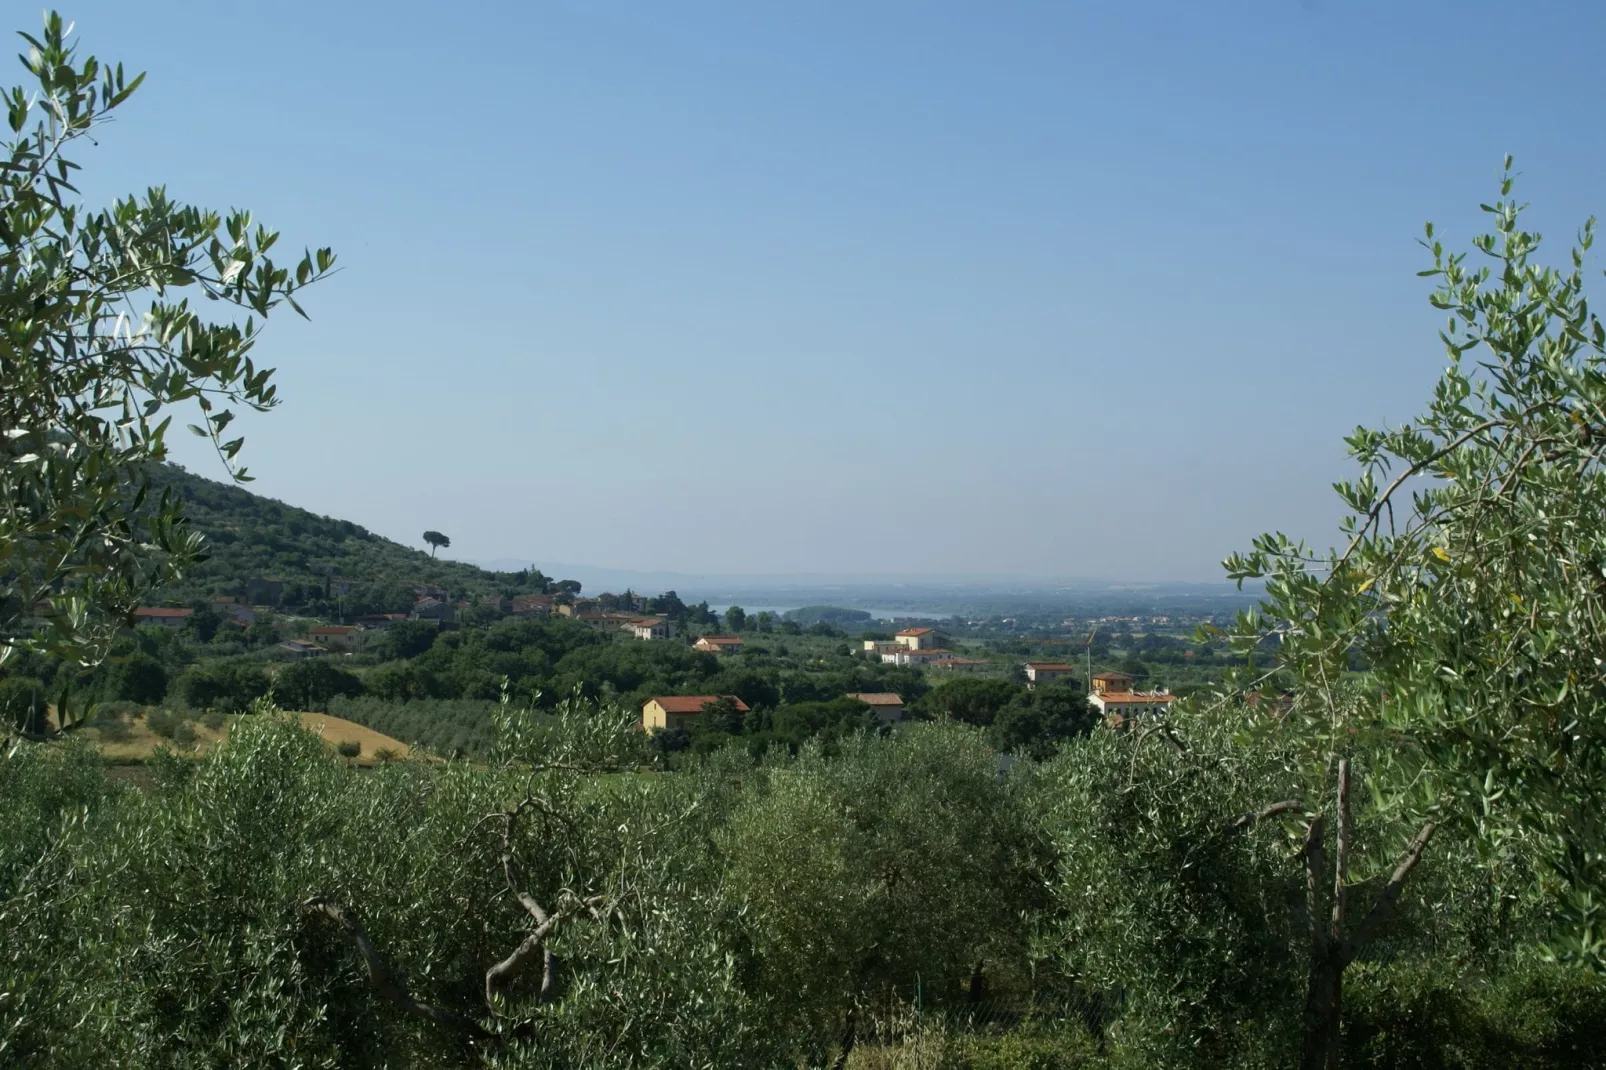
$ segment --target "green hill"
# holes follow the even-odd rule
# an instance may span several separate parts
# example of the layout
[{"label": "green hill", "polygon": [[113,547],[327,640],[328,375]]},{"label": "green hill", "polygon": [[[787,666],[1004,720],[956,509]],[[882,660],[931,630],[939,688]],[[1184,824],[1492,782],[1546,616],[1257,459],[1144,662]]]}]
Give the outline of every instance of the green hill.
[{"label": "green hill", "polygon": [[342,611],[348,615],[405,611],[415,603],[414,586],[426,583],[444,588],[452,598],[474,601],[494,593],[505,596],[554,590],[554,582],[533,569],[515,573],[494,572],[468,564],[439,559],[376,534],[349,521],[329,518],[167,465],[152,473],[155,491],[170,487],[183,496],[188,522],[207,538],[208,559],[189,570],[182,582],[163,592],[167,601],[179,603],[225,594],[316,613]]}]

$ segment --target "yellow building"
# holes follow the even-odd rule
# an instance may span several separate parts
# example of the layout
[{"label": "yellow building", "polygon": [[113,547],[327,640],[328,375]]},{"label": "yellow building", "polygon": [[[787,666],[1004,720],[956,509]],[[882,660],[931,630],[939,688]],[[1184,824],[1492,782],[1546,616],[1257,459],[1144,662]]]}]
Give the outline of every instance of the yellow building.
[{"label": "yellow building", "polygon": [[648,732],[673,729],[688,729],[699,721],[705,711],[705,707],[724,698],[730,699],[738,712],[749,713],[749,707],[735,696],[656,696],[649,699],[643,704],[641,726]]}]

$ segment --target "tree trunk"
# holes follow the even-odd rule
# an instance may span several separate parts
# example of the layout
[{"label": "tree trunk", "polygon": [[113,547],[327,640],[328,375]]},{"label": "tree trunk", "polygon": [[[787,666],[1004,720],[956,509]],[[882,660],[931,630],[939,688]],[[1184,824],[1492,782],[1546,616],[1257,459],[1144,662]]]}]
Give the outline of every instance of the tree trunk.
[{"label": "tree trunk", "polygon": [[1327,927],[1322,924],[1325,876],[1324,823],[1320,814],[1311,820],[1305,843],[1310,949],[1307,999],[1303,1017],[1302,1070],[1337,1070],[1340,1064],[1343,981],[1343,973],[1387,917],[1406,880],[1436,829],[1432,822],[1425,823],[1401,857],[1392,875],[1353,934],[1345,938],[1347,864],[1350,835],[1350,769],[1348,759],[1339,762],[1336,816],[1337,831]]}]

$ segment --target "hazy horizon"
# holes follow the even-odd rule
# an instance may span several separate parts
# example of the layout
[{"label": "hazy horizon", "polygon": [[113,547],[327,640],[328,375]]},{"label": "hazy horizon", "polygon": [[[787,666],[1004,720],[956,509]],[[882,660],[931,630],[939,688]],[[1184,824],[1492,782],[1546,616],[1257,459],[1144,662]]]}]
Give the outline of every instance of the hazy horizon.
[{"label": "hazy horizon", "polygon": [[[155,184],[204,207],[248,206],[291,247],[332,244],[343,270],[304,296],[310,323],[276,316],[256,356],[279,370],[280,410],[239,420],[256,491],[413,543],[426,528],[447,533],[453,557],[587,562],[645,572],[1002,574],[1215,582],[1221,559],[1269,528],[1329,544],[1340,509],[1328,484],[1349,474],[1341,439],[1357,425],[1402,421],[1420,409],[1443,362],[1418,236],[1430,218],[1457,249],[1478,229],[1504,152],[1515,153],[1533,224],[1561,243],[1605,201],[1588,76],[1606,9],[1536,8],[1513,20],[1496,4],[1132,4],[1103,8],[891,2],[831,9],[691,3],[666,7],[422,3],[192,7],[93,0],[68,10],[83,50],[150,76],[81,162],[89,205]],[[180,434],[174,458],[215,479],[221,467]]]}]

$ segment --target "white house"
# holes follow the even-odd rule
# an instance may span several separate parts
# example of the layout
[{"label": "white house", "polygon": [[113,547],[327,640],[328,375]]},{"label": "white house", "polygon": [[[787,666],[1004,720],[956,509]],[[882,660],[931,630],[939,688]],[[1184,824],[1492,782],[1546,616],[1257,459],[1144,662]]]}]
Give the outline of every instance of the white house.
[{"label": "white house", "polygon": [[1123,724],[1132,720],[1161,714],[1178,699],[1167,690],[1143,691],[1131,690],[1132,677],[1121,673],[1107,672],[1093,675],[1093,690],[1088,697],[1090,703],[1099,709],[1110,724]]},{"label": "white house", "polygon": [[630,621],[622,627],[630,631],[635,638],[641,640],[648,640],[667,639],[673,635],[673,626],[667,618],[645,618]]},{"label": "white house", "polygon": [[1074,675],[1074,670],[1071,665],[1061,662],[1027,662],[1025,666],[1025,673],[1029,682],[1029,687],[1035,688],[1038,684],[1045,684]]},{"label": "white house", "polygon": [[885,651],[880,657],[883,663],[905,666],[923,666],[954,657],[954,651],[946,649],[917,649],[906,647]]}]

